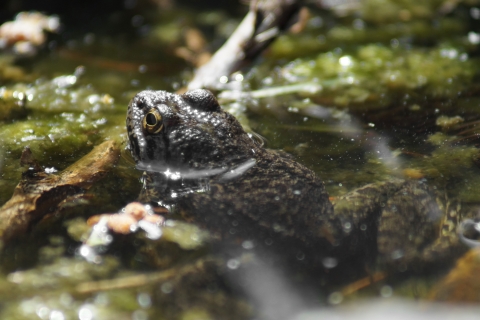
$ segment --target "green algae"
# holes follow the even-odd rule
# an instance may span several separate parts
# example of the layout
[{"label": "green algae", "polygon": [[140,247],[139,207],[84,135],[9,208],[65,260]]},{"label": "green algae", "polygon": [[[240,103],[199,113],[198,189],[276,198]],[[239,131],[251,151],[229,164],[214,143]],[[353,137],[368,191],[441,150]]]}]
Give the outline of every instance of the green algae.
[{"label": "green algae", "polygon": [[320,51],[329,51],[339,47],[345,48],[370,43],[378,43],[396,46],[408,43],[423,45],[446,41],[464,42],[464,37],[470,23],[468,10],[479,4],[477,0],[454,2],[435,0],[420,1],[408,0],[395,1],[387,0],[365,0],[351,3],[351,10],[337,11],[337,8],[348,7],[348,3],[344,6],[340,5],[331,7],[336,15],[329,13],[317,13],[306,23],[306,30],[299,34],[285,34],[281,40],[274,44],[271,55],[275,57],[285,57],[294,58],[300,55],[310,54]]},{"label": "green algae", "polygon": [[428,141],[436,146],[435,150],[428,155],[414,160],[410,163],[411,166],[420,170],[428,180],[434,181],[445,194],[453,194],[455,200],[467,203],[478,203],[480,200],[477,190],[480,185],[480,171],[478,165],[478,161],[480,153],[479,149],[473,146],[463,145],[456,145],[455,141],[458,137],[452,136],[448,136],[442,133],[437,133],[429,136]]},{"label": "green algae", "polygon": [[4,122],[0,127],[0,151],[4,156],[4,164],[0,170],[3,177],[0,181],[0,202],[5,202],[12,193],[7,191],[15,185],[21,171],[19,161],[22,150],[28,146],[32,151],[36,159],[44,166],[58,171],[88,152],[92,147],[105,139],[114,139],[121,142],[123,131],[123,114],[116,116],[113,98],[105,94],[99,94],[91,87],[84,85],[74,85],[78,78],[73,75],[65,75],[48,81],[40,79],[31,85],[19,84],[4,87],[0,90],[5,102],[11,105],[20,105],[22,113],[20,118],[12,121]]},{"label": "green algae", "polygon": [[308,97],[320,104],[366,111],[392,107],[404,104],[415,105],[419,100],[421,108],[425,106],[424,100],[451,99],[455,101],[461,95],[476,89],[472,82],[478,73],[478,60],[475,55],[477,43],[476,34],[468,31],[473,22],[468,10],[477,1],[466,1],[462,3],[463,7],[441,1],[372,1],[357,2],[354,11],[347,10],[337,17],[322,13],[310,18],[305,31],[300,34],[282,36],[274,45],[268,56],[274,60],[266,61],[258,73],[252,72],[249,78],[251,88],[259,90],[280,88],[294,84],[314,83],[323,90],[309,94],[299,90],[297,96]]},{"label": "green algae", "polygon": [[367,109],[384,108],[388,107],[400,97],[408,95],[419,95],[433,99],[443,99],[454,98],[471,88],[471,82],[475,75],[478,62],[468,58],[468,54],[453,47],[438,46],[429,50],[421,49],[395,49],[378,45],[361,46],[351,53],[337,53],[333,52],[321,53],[314,59],[298,59],[284,66],[279,72],[282,83],[315,83],[323,89],[320,93],[303,91],[301,96],[307,96],[316,101],[329,103],[338,107],[346,107]]},{"label": "green algae", "polygon": [[181,248],[185,250],[191,250],[200,248],[205,245],[206,239],[207,241],[209,237],[208,233],[198,228],[197,226],[179,221],[170,220],[166,222],[164,229],[162,227],[163,235],[163,240],[175,243]]}]

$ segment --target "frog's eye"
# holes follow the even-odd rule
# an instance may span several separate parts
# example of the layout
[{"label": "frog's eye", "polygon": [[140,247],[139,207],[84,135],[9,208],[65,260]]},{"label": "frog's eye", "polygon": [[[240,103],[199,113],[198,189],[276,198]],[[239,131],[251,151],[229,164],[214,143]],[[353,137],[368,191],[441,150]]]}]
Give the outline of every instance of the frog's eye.
[{"label": "frog's eye", "polygon": [[143,126],[146,131],[151,134],[155,134],[160,132],[163,128],[163,124],[162,117],[160,113],[157,109],[152,109],[152,110],[148,112],[145,116],[143,120]]}]

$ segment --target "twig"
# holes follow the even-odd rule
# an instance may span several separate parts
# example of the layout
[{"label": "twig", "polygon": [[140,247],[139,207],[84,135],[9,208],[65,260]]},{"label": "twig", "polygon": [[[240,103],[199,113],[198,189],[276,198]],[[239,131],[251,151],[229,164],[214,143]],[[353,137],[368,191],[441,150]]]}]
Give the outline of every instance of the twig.
[{"label": "twig", "polygon": [[251,2],[249,11],[241,23],[227,41],[213,56],[209,62],[198,69],[193,79],[188,86],[189,90],[201,88],[206,88],[214,90],[218,90],[225,87],[225,81],[219,81],[223,77],[228,77],[233,73],[245,67],[249,64],[268,47],[273,40],[284,30],[288,27],[291,20],[299,11],[301,1],[295,0],[262,0]]}]

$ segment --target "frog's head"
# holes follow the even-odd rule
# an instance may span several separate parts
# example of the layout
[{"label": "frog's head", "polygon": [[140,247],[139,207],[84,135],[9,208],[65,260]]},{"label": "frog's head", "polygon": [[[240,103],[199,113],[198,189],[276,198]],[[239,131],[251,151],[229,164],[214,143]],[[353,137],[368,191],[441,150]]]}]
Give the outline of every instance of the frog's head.
[{"label": "frog's head", "polygon": [[235,118],[222,110],[213,94],[209,91],[200,89],[187,92],[183,96],[162,91],[143,91],[139,93],[131,100],[128,109],[126,122],[131,153],[137,164],[150,164],[197,169],[212,168],[241,162],[253,156],[256,145],[248,136]]}]

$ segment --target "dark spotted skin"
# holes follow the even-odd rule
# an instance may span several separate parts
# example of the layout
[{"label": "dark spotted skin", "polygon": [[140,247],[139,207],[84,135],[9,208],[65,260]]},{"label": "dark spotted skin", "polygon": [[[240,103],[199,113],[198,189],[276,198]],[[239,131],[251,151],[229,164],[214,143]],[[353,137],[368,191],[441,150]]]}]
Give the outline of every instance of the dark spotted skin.
[{"label": "dark spotted skin", "polygon": [[[179,213],[185,220],[194,222],[209,230],[218,240],[235,242],[251,240],[261,243],[272,241],[294,244],[294,248],[329,256],[334,255],[340,258],[364,254],[377,255],[386,262],[406,265],[419,263],[425,260],[433,262],[449,258],[459,246],[455,231],[458,210],[447,208],[448,215],[424,183],[395,179],[382,183],[368,185],[336,200],[335,207],[330,201],[322,181],[309,169],[289,158],[263,148],[248,135],[233,116],[223,111],[212,94],[205,90],[194,90],[181,95],[160,91],[143,91],[136,95],[129,104],[126,120],[131,152],[135,160],[141,167],[149,164],[153,166],[145,175],[145,186],[139,200],[172,206],[174,212]],[[160,133],[148,134],[142,122],[147,113],[155,109],[162,115],[163,127]],[[168,170],[172,172],[181,172],[186,178],[173,178],[163,173]],[[226,173],[243,167],[241,174],[228,178]],[[196,172],[203,173],[193,178],[188,175]]]}]

